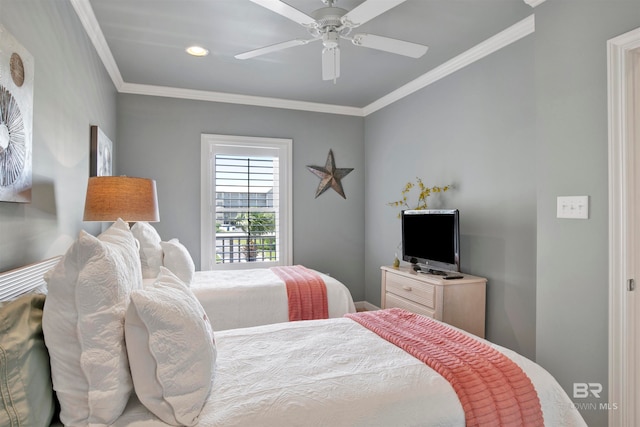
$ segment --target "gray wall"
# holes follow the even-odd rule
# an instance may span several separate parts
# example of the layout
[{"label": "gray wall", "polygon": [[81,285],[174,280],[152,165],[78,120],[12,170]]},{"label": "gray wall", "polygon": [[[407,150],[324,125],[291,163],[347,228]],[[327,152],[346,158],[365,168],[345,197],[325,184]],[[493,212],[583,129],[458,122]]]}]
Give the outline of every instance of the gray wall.
[{"label": "gray wall", "polygon": [[[118,98],[118,146],[117,163],[121,174],[154,178],[157,182],[161,221],[155,225],[163,239],[177,237],[191,252],[198,268],[200,264],[200,159],[201,133],[210,133],[247,136],[293,138],[293,250],[294,262],[328,273],[340,280],[350,289],[355,300],[364,300],[364,255],[362,249],[364,245],[364,122],[362,118],[336,115],[145,96],[120,94]],[[333,149],[337,166],[355,168],[342,182],[347,199],[342,199],[333,189],[314,199],[319,179],[306,169],[306,165],[324,165],[329,149]]]},{"label": "gray wall", "polygon": [[[391,208],[382,208],[386,202],[397,198],[404,182],[418,175],[431,185],[456,183],[458,188],[433,202],[432,206],[456,207],[462,210],[462,270],[489,278],[487,338],[534,358],[557,378],[570,396],[575,382],[599,382],[606,388],[596,406],[607,401],[608,297],[608,220],[606,40],[640,26],[640,4],[637,0],[589,1],[554,0],[537,7],[535,34],[365,119],[366,191],[366,298],[373,302],[379,301],[379,265],[391,263],[399,238],[399,225]],[[590,195],[590,217],[587,221],[556,219],[556,197],[563,195]],[[607,410],[585,410],[581,411],[589,426],[607,425]]]},{"label": "gray wall", "polygon": [[370,116],[365,119],[366,193],[366,299],[373,303],[380,304],[380,265],[391,264],[401,238],[398,209],[386,206],[387,202],[397,200],[405,183],[420,176],[427,186],[454,184],[455,189],[429,199],[429,208],[456,208],[460,210],[461,234],[461,271],[488,278],[487,299],[487,338],[532,358],[535,354],[536,237],[535,107],[533,70],[534,62],[534,39],[530,36],[502,50]]},{"label": "gray wall", "polygon": [[[546,1],[536,9],[536,87],[538,207],[537,220],[538,266],[536,359],[550,371],[570,394],[574,382],[598,382],[607,389],[608,309],[608,237],[607,94],[606,41],[640,26],[640,1],[560,1]],[[590,218],[586,220],[560,220],[555,218],[556,197],[564,195],[590,195]],[[587,410],[582,412],[590,426],[602,426],[607,424],[607,410]],[[607,401],[606,391],[601,398],[593,401],[598,404]]]},{"label": "gray wall", "polygon": [[84,200],[89,172],[90,124],[99,125],[109,137],[115,136],[116,91],[93,47],[68,1],[14,0],[0,0],[0,23],[33,55],[35,64],[33,126],[33,187],[31,204],[0,203],[0,271],[63,253],[82,228],[98,232],[96,224],[82,222]]}]

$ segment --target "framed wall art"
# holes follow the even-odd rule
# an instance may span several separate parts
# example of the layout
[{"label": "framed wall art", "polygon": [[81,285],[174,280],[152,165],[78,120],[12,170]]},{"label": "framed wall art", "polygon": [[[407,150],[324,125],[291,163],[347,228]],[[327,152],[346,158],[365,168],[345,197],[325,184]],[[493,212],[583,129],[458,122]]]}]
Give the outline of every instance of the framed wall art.
[{"label": "framed wall art", "polygon": [[34,58],[4,27],[0,26],[0,202],[31,203],[32,175],[32,138],[33,116]]},{"label": "framed wall art", "polygon": [[91,128],[91,146],[90,169],[90,176],[111,176],[113,172],[112,160],[113,146],[111,141],[98,126],[92,125]]}]

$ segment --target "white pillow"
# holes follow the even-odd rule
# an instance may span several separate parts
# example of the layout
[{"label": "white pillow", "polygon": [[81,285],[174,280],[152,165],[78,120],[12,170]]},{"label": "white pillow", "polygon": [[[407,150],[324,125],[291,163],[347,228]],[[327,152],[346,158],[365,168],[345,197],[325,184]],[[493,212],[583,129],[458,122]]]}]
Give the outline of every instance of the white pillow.
[{"label": "white pillow", "polygon": [[212,329],[204,310],[190,289],[166,268],[161,267],[160,274],[154,284],[131,294],[131,302],[125,316],[125,333],[127,349],[135,390],[140,402],[164,422],[174,425],[194,426],[210,393],[215,370],[216,348]]},{"label": "white pillow", "polygon": [[163,265],[167,268],[186,284],[188,287],[192,284],[195,272],[195,268],[193,260],[190,254],[184,245],[181,244],[178,239],[174,238],[167,242],[161,242],[161,246],[164,252]]},{"label": "white pillow", "polygon": [[45,342],[50,355],[53,387],[61,406],[60,419],[66,425],[112,424],[123,411],[133,388],[124,341],[124,317],[130,298],[130,292],[142,286],[140,263],[136,244],[127,224],[119,220],[97,238],[83,231],[56,266],[44,276],[48,284],[48,293],[43,312],[43,329]]},{"label": "white pillow", "polygon": [[160,244],[161,238],[156,229],[147,222],[136,222],[131,229],[133,235],[139,243],[139,251],[142,270],[143,278],[156,278],[162,265],[163,252]]}]

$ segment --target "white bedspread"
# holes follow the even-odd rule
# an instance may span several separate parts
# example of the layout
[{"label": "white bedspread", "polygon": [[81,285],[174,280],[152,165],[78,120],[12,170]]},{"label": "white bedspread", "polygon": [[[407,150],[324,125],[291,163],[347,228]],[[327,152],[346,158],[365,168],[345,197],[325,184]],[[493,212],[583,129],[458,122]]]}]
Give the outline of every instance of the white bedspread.
[{"label": "white bedspread", "polygon": [[[258,269],[223,271],[197,271],[191,286],[192,290],[203,306],[215,331],[247,327],[288,321],[288,302],[285,282],[273,271],[267,268]],[[317,272],[323,279],[327,288],[328,311],[329,317],[341,317],[348,312],[355,312],[355,307],[350,293],[346,286],[334,278],[322,273]]]},{"label": "white bedspread", "polygon": [[[334,319],[283,323],[216,333],[218,352],[216,377],[211,395],[201,415],[198,426],[262,426],[266,427],[299,426],[367,426],[465,426],[464,413],[455,392],[448,382],[426,365],[350,319]],[[567,396],[550,374],[529,360],[499,346],[493,346],[510,357],[528,373],[540,397],[546,425],[569,427],[586,425]],[[116,426],[150,427],[165,426],[133,398]]]}]

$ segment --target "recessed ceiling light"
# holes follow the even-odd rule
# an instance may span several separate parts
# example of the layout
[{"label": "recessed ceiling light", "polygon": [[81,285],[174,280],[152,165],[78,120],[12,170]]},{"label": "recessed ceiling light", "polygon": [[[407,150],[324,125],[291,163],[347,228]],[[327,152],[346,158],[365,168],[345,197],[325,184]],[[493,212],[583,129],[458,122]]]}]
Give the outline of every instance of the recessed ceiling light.
[{"label": "recessed ceiling light", "polygon": [[198,46],[191,46],[187,48],[186,47],[186,52],[193,56],[197,56],[200,57],[208,55],[209,51],[206,49],[202,47]]}]

